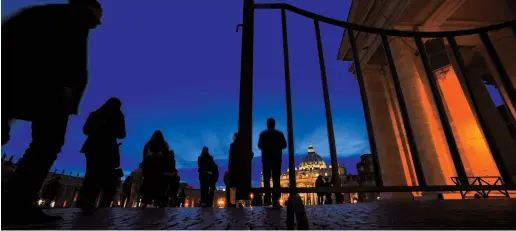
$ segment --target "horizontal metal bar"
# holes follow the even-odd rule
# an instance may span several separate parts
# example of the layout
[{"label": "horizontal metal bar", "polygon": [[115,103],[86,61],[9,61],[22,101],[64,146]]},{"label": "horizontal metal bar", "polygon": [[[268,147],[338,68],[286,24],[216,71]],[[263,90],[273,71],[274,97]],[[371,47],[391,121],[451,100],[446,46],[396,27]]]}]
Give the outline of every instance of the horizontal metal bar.
[{"label": "horizontal metal bar", "polygon": [[[464,186],[444,185],[439,186],[385,186],[381,187],[373,186],[354,186],[346,187],[346,186],[338,188],[339,187],[323,187],[317,188],[313,187],[307,188],[295,188],[294,191],[296,193],[333,193],[338,192],[342,193],[367,192],[413,192],[436,191],[465,191],[488,190],[516,190],[516,187],[512,186],[504,185],[472,185]],[[268,191],[263,188],[252,188],[250,192],[257,193],[264,193]],[[289,188],[280,188],[280,193],[290,193]]]},{"label": "horizontal metal bar", "polygon": [[516,20],[505,22],[503,23],[485,27],[471,29],[455,31],[433,32],[424,32],[404,31],[388,29],[384,29],[360,25],[355,24],[327,17],[307,11],[285,3],[273,3],[271,4],[254,4],[254,9],[285,9],[303,16],[319,21],[333,25],[357,31],[378,34],[384,33],[389,36],[408,37],[412,37],[416,36],[424,38],[430,38],[454,36],[462,36],[476,34],[489,31],[498,30],[503,28],[516,26]]}]

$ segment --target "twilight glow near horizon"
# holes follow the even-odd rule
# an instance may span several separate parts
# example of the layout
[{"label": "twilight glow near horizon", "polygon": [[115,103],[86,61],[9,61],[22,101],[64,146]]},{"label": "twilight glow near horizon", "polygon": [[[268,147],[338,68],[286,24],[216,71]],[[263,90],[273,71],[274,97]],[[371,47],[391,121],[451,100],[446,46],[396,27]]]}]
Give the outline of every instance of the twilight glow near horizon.
[{"label": "twilight glow near horizon", "polygon": [[[117,96],[123,101],[122,109],[126,117],[127,136],[121,147],[121,166],[127,174],[138,166],[142,159],[142,149],[154,130],[161,129],[167,141],[176,154],[177,165],[182,179],[197,188],[197,158],[203,146],[209,147],[223,173],[227,167],[228,150],[232,135],[237,131],[240,66],[241,34],[235,32],[236,25],[242,23],[242,1],[235,0],[219,1],[197,0],[181,1],[155,0],[145,4],[137,0],[114,1],[100,0],[104,10],[103,24],[91,32],[89,42],[89,83],[80,108],[80,115],[71,117],[64,147],[53,168],[84,174],[85,158],[79,151],[86,137],[80,132],[89,113],[96,109],[110,97]],[[324,105],[313,23],[310,19],[287,13],[291,70],[295,147],[296,153],[305,154],[309,143],[313,144],[317,152],[326,159],[329,155]],[[358,85],[348,71],[350,63],[340,61],[336,58],[343,32],[340,28],[321,24],[321,28],[334,124],[337,152],[349,172],[355,172],[355,165],[359,155],[370,152]],[[278,128],[286,134],[286,118],[280,10],[257,10],[255,16],[254,118],[253,137],[255,147],[259,133],[264,128],[267,117],[276,117]],[[350,0],[326,0],[322,5],[319,1],[307,0],[275,1],[270,0],[261,2],[285,2],[319,14],[346,21]],[[3,148],[2,152],[20,157],[30,142],[30,124],[19,121],[13,126],[11,142]],[[11,14],[22,7],[42,3],[65,2],[56,0],[4,0],[2,4],[2,17]],[[259,160],[253,168],[253,185],[257,186],[261,164]],[[260,151],[255,148],[255,156],[260,156]],[[285,167],[288,160],[283,159]],[[218,185],[224,184],[219,180]]]}]

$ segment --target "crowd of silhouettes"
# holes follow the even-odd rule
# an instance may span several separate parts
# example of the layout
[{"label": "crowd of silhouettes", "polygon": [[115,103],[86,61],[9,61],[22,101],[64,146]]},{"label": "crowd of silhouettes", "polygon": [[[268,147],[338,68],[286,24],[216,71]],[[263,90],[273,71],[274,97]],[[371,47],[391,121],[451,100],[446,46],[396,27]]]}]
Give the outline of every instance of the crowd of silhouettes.
[{"label": "crowd of silhouettes", "polygon": [[[26,8],[2,22],[2,87],[1,91],[2,123],[2,146],[10,141],[10,126],[12,120],[23,120],[31,122],[32,130],[32,140],[8,182],[1,182],[8,188],[3,190],[4,201],[2,208],[9,212],[2,213],[2,225],[35,224],[61,219],[60,217],[46,214],[35,203],[48,173],[62,148],[70,115],[77,115],[81,100],[88,82],[87,59],[88,33],[102,23],[102,8],[97,0],[68,0],[68,3],[39,5]],[[114,97],[89,115],[82,131],[87,137],[81,151],[86,157],[86,172],[76,205],[86,213],[93,213],[99,207],[109,207],[116,192],[116,187],[123,174],[120,165],[119,139],[124,139],[126,135],[124,115],[121,110],[122,102]],[[170,148],[161,131],[156,130],[144,147],[140,166],[143,176],[140,180],[130,175],[124,184],[124,190],[132,191],[131,185],[141,185],[137,193],[141,196],[142,208],[152,205],[158,207],[185,205],[185,196],[184,189],[178,194],[180,177],[176,168],[175,153]],[[279,207],[282,151],[287,145],[283,133],[275,129],[275,122],[272,118],[267,120],[267,129],[260,134],[258,145],[262,152],[262,158],[265,193],[263,204]],[[204,146],[198,159],[199,180],[201,187],[201,206],[212,207],[215,187],[219,176],[218,167],[208,149]],[[249,166],[242,164],[249,160],[243,154],[238,134],[235,134],[229,152],[229,169],[223,177],[229,194],[248,182],[240,172],[250,171]],[[55,177],[42,192],[49,202],[55,197],[56,188],[59,180]],[[236,191],[236,198],[241,199],[248,196],[241,191]],[[234,200],[227,200],[230,207],[235,205]],[[271,177],[274,188],[272,195],[270,181]],[[100,195],[99,206],[96,202]]]}]

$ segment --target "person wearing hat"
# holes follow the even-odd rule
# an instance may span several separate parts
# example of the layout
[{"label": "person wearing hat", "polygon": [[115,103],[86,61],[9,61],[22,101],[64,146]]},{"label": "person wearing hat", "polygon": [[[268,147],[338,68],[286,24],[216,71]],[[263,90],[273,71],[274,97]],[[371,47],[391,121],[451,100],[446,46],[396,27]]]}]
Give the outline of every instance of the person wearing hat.
[{"label": "person wearing hat", "polygon": [[39,224],[60,219],[60,217],[47,215],[36,206],[37,195],[42,186],[46,176],[61,150],[64,143],[69,116],[78,114],[78,108],[88,81],[87,62],[87,48],[89,31],[101,24],[102,12],[101,5],[95,0],[69,0],[69,3],[39,5],[25,8],[2,22],[2,53],[1,68],[2,82],[1,88],[2,130],[2,146],[9,141],[10,125],[11,120],[24,120],[32,123],[32,141],[13,174],[3,207],[8,212],[2,213],[2,229],[19,224]]}]

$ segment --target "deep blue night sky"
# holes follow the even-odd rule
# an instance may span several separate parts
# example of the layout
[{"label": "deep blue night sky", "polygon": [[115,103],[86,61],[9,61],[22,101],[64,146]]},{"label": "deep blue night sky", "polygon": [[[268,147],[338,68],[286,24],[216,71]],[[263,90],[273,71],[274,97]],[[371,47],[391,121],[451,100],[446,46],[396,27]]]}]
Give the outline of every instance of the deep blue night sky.
[{"label": "deep blue night sky", "polygon": [[[111,96],[119,97],[123,102],[123,111],[126,116],[127,136],[121,148],[123,168],[127,174],[141,162],[143,146],[155,129],[161,129],[170,145],[175,152],[182,179],[197,187],[196,160],[203,146],[208,146],[219,164],[222,173],[226,170],[228,150],[232,135],[237,130],[240,63],[241,34],[235,32],[235,27],[242,21],[242,0],[211,1],[207,0],[190,0],[186,1],[154,0],[147,2],[132,0],[117,1],[101,0],[104,10],[103,24],[91,33],[89,44],[89,85],[80,109],[80,115],[71,117],[65,144],[59,157],[52,168],[82,174],[85,169],[85,158],[79,151],[86,137],[81,133],[83,124],[90,112],[96,109]],[[329,158],[324,106],[313,24],[310,19],[287,13],[291,67],[295,142],[296,153],[305,154],[310,140],[320,155]],[[350,63],[338,61],[336,57],[342,36],[342,29],[322,24],[321,26],[333,114],[337,148],[340,160],[352,172],[356,172],[355,165],[360,155],[369,151],[358,85],[348,72]],[[254,139],[255,145],[260,131],[264,129],[266,117],[277,118],[278,128],[286,133],[286,122],[280,12],[276,10],[257,10],[255,32],[255,64]],[[263,0],[258,2],[285,2],[323,15],[345,20],[350,6],[350,0],[298,0],[284,1]],[[18,121],[14,126],[10,143],[1,150],[19,158],[27,147],[30,140],[30,124]],[[56,0],[3,0],[2,5],[2,18],[22,7],[39,3],[64,2]],[[256,148],[253,172],[253,185],[258,186],[261,164],[259,160],[260,152]],[[284,158],[285,170],[288,161]]]}]

